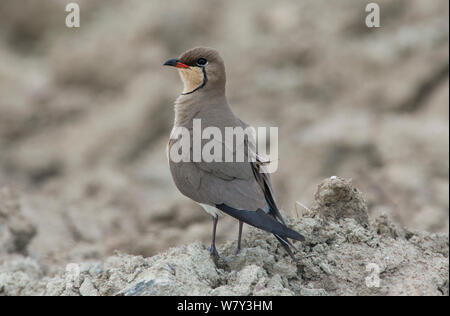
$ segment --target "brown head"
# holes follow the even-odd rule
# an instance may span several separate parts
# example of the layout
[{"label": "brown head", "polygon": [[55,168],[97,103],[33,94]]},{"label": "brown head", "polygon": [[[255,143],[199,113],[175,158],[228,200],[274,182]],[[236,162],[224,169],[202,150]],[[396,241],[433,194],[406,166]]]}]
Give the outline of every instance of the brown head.
[{"label": "brown head", "polygon": [[185,52],[175,59],[170,59],[165,62],[164,65],[176,67],[184,84],[183,95],[188,95],[196,93],[198,91],[210,91],[214,90],[218,92],[225,92],[225,87],[226,77],[224,63],[218,52],[212,48],[196,47]]}]

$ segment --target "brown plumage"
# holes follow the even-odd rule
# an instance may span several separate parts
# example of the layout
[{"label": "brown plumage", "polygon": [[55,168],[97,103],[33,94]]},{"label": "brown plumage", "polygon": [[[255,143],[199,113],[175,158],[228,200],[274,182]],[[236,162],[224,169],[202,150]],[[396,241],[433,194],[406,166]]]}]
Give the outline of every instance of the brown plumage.
[{"label": "brown plumage", "polygon": [[[215,233],[218,217],[222,212],[239,219],[238,253],[241,242],[242,222],[273,233],[294,260],[296,260],[289,247],[293,245],[287,239],[304,240],[303,236],[287,227],[277,207],[272,189],[269,174],[259,172],[263,163],[259,160],[251,163],[246,151],[245,162],[194,162],[191,148],[191,160],[187,162],[174,162],[169,159],[170,170],[174,181],[181,193],[202,205],[213,218],[213,240],[210,250],[216,259],[218,255],[215,246]],[[189,129],[192,144],[193,119],[201,119],[201,129],[211,126],[218,127],[224,136],[226,127],[240,127],[244,129],[250,126],[234,115],[227,101],[225,94],[226,76],[224,62],[216,50],[209,48],[198,47],[187,51],[177,58],[169,60],[164,64],[176,67],[184,84],[184,90],[175,103],[175,116],[174,127],[183,127]],[[234,155],[238,145],[255,149],[253,137],[249,137],[244,143],[236,144],[234,148],[229,148],[221,143],[223,157],[226,150],[231,151]],[[180,140],[172,139],[168,145],[168,150]],[[211,140],[202,140],[202,146]]]}]

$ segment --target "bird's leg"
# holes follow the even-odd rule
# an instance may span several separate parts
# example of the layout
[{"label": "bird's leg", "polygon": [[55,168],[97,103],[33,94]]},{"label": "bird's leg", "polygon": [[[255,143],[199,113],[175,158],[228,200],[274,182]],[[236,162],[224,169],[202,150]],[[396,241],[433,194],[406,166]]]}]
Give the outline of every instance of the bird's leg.
[{"label": "bird's leg", "polygon": [[239,221],[239,228],[238,239],[236,253],[234,254],[238,255],[241,249],[241,240],[242,234],[243,222],[241,221]]},{"label": "bird's leg", "polygon": [[214,259],[215,263],[219,257],[219,255],[215,246],[216,229],[218,220],[218,216],[216,215],[217,216],[213,216],[213,228],[212,241],[211,245],[209,249],[211,255]]}]

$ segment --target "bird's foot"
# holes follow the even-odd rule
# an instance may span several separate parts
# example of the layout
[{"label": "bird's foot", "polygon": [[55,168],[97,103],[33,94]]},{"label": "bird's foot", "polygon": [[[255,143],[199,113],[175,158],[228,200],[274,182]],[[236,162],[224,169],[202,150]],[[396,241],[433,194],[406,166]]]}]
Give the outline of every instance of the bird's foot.
[{"label": "bird's foot", "polygon": [[208,250],[216,265],[218,265],[218,262],[220,258],[220,256],[215,246],[211,245],[213,246],[208,247]]},{"label": "bird's foot", "polygon": [[235,252],[235,256],[236,256],[240,253],[241,249],[241,247],[237,247]]}]

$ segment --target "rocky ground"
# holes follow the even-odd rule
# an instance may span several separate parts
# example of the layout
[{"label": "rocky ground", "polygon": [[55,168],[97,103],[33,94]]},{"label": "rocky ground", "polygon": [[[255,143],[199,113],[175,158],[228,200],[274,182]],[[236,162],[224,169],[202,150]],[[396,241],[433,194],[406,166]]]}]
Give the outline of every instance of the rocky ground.
[{"label": "rocky ground", "polygon": [[[326,180],[318,187],[315,204],[311,209],[306,209],[297,218],[289,220],[289,225],[306,236],[306,241],[298,245],[297,264],[290,258],[270,234],[251,228],[244,240],[244,248],[240,254],[235,255],[236,242],[228,242],[218,248],[222,256],[216,266],[205,246],[198,242],[174,248],[149,258],[125,254],[118,252],[102,261],[73,263],[59,269],[55,276],[47,276],[45,270],[34,259],[21,255],[13,255],[0,266],[0,295],[124,295],[128,296],[143,295],[449,295],[449,249],[448,234],[414,231],[403,228],[392,222],[387,215],[382,215],[369,222],[366,203],[360,191],[348,181],[335,177]],[[30,240],[24,236],[26,224],[18,225],[21,216],[13,211],[6,216],[12,243],[18,252],[23,250],[24,243],[17,244],[17,240]]]},{"label": "rocky ground", "polygon": [[[307,233],[320,221],[305,214],[302,220],[295,220],[306,208],[313,209],[321,191],[315,195],[317,185],[334,174],[351,180],[364,193],[367,211],[360,213],[357,204],[347,209],[340,206],[340,199],[331,198],[332,209],[319,205],[315,212],[337,224],[317,233],[347,237],[346,229],[351,225],[373,227],[361,233],[381,240],[378,246],[369,246],[366,241],[342,242],[349,254],[358,247],[380,254],[400,248],[419,254],[396,257],[405,259],[382,273],[384,283],[391,278],[413,285],[402,293],[437,293],[440,283],[415,291],[419,278],[406,281],[409,267],[439,255],[436,238],[449,230],[449,102],[448,91],[449,9],[447,0],[418,0],[378,1],[381,9],[381,28],[370,29],[365,26],[364,2],[355,0],[279,1],[216,1],[184,0],[174,5],[166,1],[140,1],[80,0],[81,28],[69,29],[64,26],[66,0],[2,0],[0,4],[0,262],[3,271],[17,271],[7,281],[0,293],[64,293],[61,287],[51,285],[65,280],[64,267],[69,263],[103,264],[99,276],[81,273],[99,292],[117,293],[126,289],[122,285],[108,289],[98,284],[106,271],[119,280],[120,271],[138,271],[160,256],[168,263],[173,253],[207,255],[199,243],[167,252],[169,248],[200,242],[208,245],[211,233],[210,218],[196,205],[180,195],[173,184],[167,166],[165,150],[173,119],[173,102],[182,88],[176,73],[162,67],[163,62],[194,46],[201,45],[214,47],[220,51],[226,63],[228,99],[237,115],[254,126],[279,126],[279,169],[272,177],[279,206]],[[321,255],[334,272],[328,287],[321,267],[308,278],[316,245],[300,245],[301,265],[294,268],[298,283],[295,287],[283,274],[242,262],[242,267],[264,276],[261,288],[280,285],[289,293],[306,293],[310,289],[321,289],[328,294],[351,293],[340,288],[341,283],[356,282],[355,291],[370,294],[364,286],[366,260],[346,257],[358,272],[351,276],[336,274],[340,261]],[[269,237],[244,227],[249,253],[267,251],[283,262],[283,254]],[[225,280],[239,280],[239,268],[223,267],[212,273],[211,291],[239,291]],[[218,228],[218,241],[225,244],[223,253],[232,253],[227,242],[236,238],[238,225],[230,219],[222,219]],[[408,229],[395,229],[396,239],[374,229],[377,220]],[[375,293],[400,293],[391,284]],[[21,288],[27,279],[34,288]],[[130,255],[114,255],[116,250]]]}]

